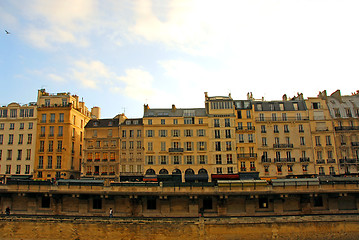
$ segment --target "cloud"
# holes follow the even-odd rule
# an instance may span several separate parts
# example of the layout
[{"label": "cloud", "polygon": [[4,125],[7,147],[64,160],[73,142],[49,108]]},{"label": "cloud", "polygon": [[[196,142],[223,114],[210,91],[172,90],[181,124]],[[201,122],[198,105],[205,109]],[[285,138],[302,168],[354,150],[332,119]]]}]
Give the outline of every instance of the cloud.
[{"label": "cloud", "polygon": [[49,78],[54,81],[59,83],[63,83],[67,81],[62,77],[58,75],[51,73],[47,75],[48,77]]}]

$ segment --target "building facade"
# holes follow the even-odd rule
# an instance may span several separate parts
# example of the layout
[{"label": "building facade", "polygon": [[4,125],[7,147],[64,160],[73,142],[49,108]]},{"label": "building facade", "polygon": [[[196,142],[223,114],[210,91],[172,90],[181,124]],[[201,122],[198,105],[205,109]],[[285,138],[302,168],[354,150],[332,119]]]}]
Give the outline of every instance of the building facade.
[{"label": "building facade", "polygon": [[90,120],[92,116],[99,117],[99,109],[94,107],[91,113],[85,105],[85,103],[80,101],[78,96],[67,93],[63,93],[51,94],[46,92],[44,88],[38,91],[37,104],[38,119],[37,120],[37,128],[36,149],[34,171],[34,178],[40,179],[69,178],[80,178],[81,164],[83,158],[84,130],[86,123]]},{"label": "building facade", "polygon": [[36,103],[31,103],[23,105],[16,103],[10,103],[9,105],[0,107],[0,174],[1,178],[17,176],[30,177],[33,175],[33,170],[35,155],[36,134],[37,120],[37,112]]}]

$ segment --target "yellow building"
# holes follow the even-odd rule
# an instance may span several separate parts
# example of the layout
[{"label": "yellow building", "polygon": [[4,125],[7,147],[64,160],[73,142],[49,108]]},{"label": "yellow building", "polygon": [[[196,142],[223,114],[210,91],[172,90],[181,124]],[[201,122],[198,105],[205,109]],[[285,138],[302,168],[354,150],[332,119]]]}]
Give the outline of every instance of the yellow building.
[{"label": "yellow building", "polygon": [[253,101],[255,112],[255,121],[257,141],[258,157],[258,161],[260,164],[258,168],[261,177],[276,178],[285,177],[289,175],[298,176],[306,176],[315,174],[311,135],[308,112],[304,101],[301,95],[289,101],[284,94],[282,101]]},{"label": "yellow building", "polygon": [[144,138],[145,160],[144,165],[145,181],[147,178],[178,179],[185,181],[208,181],[210,173],[213,173],[213,165],[209,159],[208,155],[210,146],[208,140],[208,118],[205,109],[201,108],[195,109],[177,109],[174,104],[170,109],[150,109],[148,105],[144,105],[144,111],[143,122]]},{"label": "yellow building", "polygon": [[143,179],[144,161],[144,142],[143,119],[141,118],[134,119],[125,119],[121,122],[119,126],[120,146],[120,181],[139,181]]},{"label": "yellow building", "polygon": [[352,95],[342,96],[340,90],[338,90],[327,97],[325,90],[322,94],[322,96],[326,101],[330,114],[333,120],[334,128],[334,136],[335,138],[334,142],[336,147],[337,156],[337,160],[339,164],[339,174],[351,175],[350,174],[358,175],[359,165],[359,92],[353,93]]},{"label": "yellow building", "polygon": [[30,177],[32,176],[35,156],[36,132],[37,116],[36,103],[30,103],[25,105],[21,105],[17,103],[10,103],[9,105],[0,107],[0,178],[18,176]]},{"label": "yellow building", "polygon": [[85,127],[85,137],[84,154],[85,158],[83,162],[82,175],[84,177],[92,177],[100,179],[118,180],[119,176],[119,158],[120,154],[119,149],[120,144],[119,127],[120,122],[124,120],[124,116],[120,115],[112,119],[93,119],[88,122]]},{"label": "yellow building", "polygon": [[255,130],[255,121],[254,106],[252,103],[252,98],[247,100],[236,100],[234,101],[236,113],[236,128],[237,140],[236,147],[237,151],[238,169],[239,172],[254,172],[258,171],[257,150],[257,144]]},{"label": "yellow building", "polygon": [[338,174],[338,162],[336,148],[336,144],[335,140],[333,123],[328,107],[326,103],[326,92],[321,92],[318,97],[309,97],[306,101],[307,108],[309,113],[311,134],[313,150],[313,154],[315,161],[315,173],[318,175],[334,175]]},{"label": "yellow building", "polygon": [[34,169],[34,178],[40,179],[67,178],[80,178],[81,163],[83,156],[83,147],[84,127],[93,115],[97,119],[99,116],[99,108],[93,108],[92,114],[87,108],[84,102],[80,102],[78,96],[65,93],[49,94],[44,89],[38,90],[37,106],[38,116],[36,146],[35,164]]}]

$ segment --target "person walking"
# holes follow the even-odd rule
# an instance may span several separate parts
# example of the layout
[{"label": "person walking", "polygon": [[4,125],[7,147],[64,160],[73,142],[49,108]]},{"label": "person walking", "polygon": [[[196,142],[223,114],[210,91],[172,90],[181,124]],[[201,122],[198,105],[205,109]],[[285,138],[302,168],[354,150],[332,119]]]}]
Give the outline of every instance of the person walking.
[{"label": "person walking", "polygon": [[113,212],[112,208],[110,208],[109,213],[109,218],[113,218]]}]

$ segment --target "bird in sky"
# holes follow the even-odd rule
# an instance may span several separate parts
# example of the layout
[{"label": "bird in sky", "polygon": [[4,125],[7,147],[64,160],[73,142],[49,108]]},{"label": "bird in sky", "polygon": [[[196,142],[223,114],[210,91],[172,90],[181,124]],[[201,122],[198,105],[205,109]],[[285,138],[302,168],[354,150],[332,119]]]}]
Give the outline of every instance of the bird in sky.
[{"label": "bird in sky", "polygon": [[10,32],[9,32],[6,30],[5,29],[6,34],[10,34]]}]

